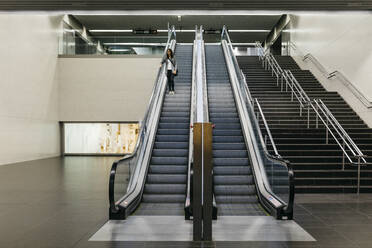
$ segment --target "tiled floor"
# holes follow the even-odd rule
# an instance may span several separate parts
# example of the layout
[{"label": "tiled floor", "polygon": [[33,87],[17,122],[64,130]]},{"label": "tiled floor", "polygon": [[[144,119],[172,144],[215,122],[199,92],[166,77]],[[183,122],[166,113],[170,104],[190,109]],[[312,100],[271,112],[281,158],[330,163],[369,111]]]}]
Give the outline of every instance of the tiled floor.
[{"label": "tiled floor", "polygon": [[372,194],[352,195],[333,194],[301,195],[296,195],[295,221],[315,238],[317,242],[214,242],[208,243],[186,242],[93,242],[88,240],[108,219],[108,202],[107,198],[108,178],[111,163],[117,158],[109,157],[104,158],[94,157],[68,157],[63,159],[59,158],[41,160],[4,166],[0,166],[0,247],[36,247],[40,248],[59,247],[97,248],[106,247],[228,247],[268,247],[272,248],[281,247],[322,247],[327,248],[372,247]]}]

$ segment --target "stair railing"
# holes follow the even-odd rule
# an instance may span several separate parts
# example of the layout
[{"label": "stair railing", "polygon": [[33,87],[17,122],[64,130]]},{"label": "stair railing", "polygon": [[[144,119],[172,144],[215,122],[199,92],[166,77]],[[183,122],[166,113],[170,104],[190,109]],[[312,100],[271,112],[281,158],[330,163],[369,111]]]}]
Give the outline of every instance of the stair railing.
[{"label": "stair railing", "polygon": [[[321,99],[314,99],[311,106],[316,114],[316,126],[318,129],[318,119],[320,119],[326,128],[326,144],[329,144],[329,133],[333,137],[335,141],[341,149],[343,153],[342,162],[342,170],[346,169],[345,168],[345,157],[347,158],[351,165],[358,167],[357,190],[357,194],[361,193],[360,192],[360,174],[361,166],[365,166],[369,164],[366,160],[366,157],[355,143],[344,129]],[[354,158],[355,160],[351,159]]]},{"label": "stair railing", "polygon": [[308,60],[312,62],[315,66],[326,78],[330,79],[335,77],[339,79],[355,96],[359,101],[363,103],[365,107],[370,108],[372,108],[372,102],[366,98],[364,94],[341,72],[336,70],[332,72],[329,73],[327,69],[321,64],[317,58],[310,53],[305,54],[297,48],[297,47],[294,43],[290,41],[287,46],[290,47],[301,57],[303,61]]},{"label": "stair railing", "polygon": [[291,101],[293,101],[295,97],[299,103],[300,116],[302,116],[303,109],[307,108],[307,128],[311,127],[310,126],[310,108],[311,100],[293,75],[290,70],[283,70],[278,63],[275,58],[271,53],[267,51],[265,52],[260,43],[256,41],[256,48],[260,51],[259,54],[265,54],[258,58],[264,61],[263,66],[265,70],[272,70],[272,77],[275,73],[277,80],[277,86],[279,86],[279,77],[281,81],[280,86],[282,92],[285,84],[285,91],[287,92],[289,87],[291,91]]},{"label": "stair railing", "polygon": [[[302,116],[302,109],[306,107],[307,109],[307,128],[310,128],[310,109],[314,110],[316,118],[316,128],[320,127],[318,126],[319,118],[323,123],[326,129],[326,144],[329,144],[329,133],[334,138],[336,142],[340,147],[343,153],[342,164],[342,170],[345,170],[345,157],[349,160],[350,164],[358,166],[357,192],[359,195],[360,189],[360,167],[369,164],[366,160],[367,156],[363,154],[359,148],[351,138],[321,99],[313,99],[312,102],[290,70],[284,70],[282,76],[285,82],[285,91],[287,91],[289,86],[291,90],[291,101],[293,101],[293,97],[294,95],[300,104],[300,116]],[[326,70],[319,63],[321,72],[322,71]],[[267,60],[269,56],[266,54],[262,59]],[[264,49],[257,45],[257,48],[262,51]],[[283,91],[283,81],[281,84],[281,91]],[[272,55],[270,59],[275,60],[275,59]],[[263,67],[267,70],[271,68]],[[355,162],[352,158],[356,158]],[[313,55],[307,55],[310,57]],[[260,45],[258,42],[255,43]]]},{"label": "stair railing", "polygon": [[[267,145],[267,138],[269,138],[269,140],[274,151],[275,157],[280,158],[282,157],[279,154],[274,141],[270,130],[263,112],[259,102],[257,98],[255,98],[255,104],[257,107],[256,118],[259,123],[260,120],[260,116],[261,118],[263,123],[266,131],[266,136],[265,134],[263,142],[265,145],[265,149]],[[262,133],[260,136],[262,137]],[[253,108],[254,110],[254,105]]]},{"label": "stair railing", "polygon": [[[287,91],[289,86],[291,90],[291,101],[293,101],[294,95],[298,101],[300,105],[300,116],[302,116],[303,109],[307,108],[307,128],[310,128],[310,109],[311,101],[310,99],[290,70],[284,70],[283,74],[282,74],[284,79],[285,85],[285,91]],[[283,91],[283,81],[281,84],[281,91]]]},{"label": "stair railing", "polygon": [[267,138],[269,138],[270,143],[273,148],[274,152],[275,155],[272,157],[281,158],[280,154],[279,154],[274,141],[272,137],[271,132],[268,125],[265,117],[257,98],[253,99],[246,81],[246,78],[242,70],[240,72],[242,76],[243,82],[242,86],[243,90],[244,90],[249,102],[251,103],[253,110],[255,109],[255,105],[257,105],[257,110],[256,114],[257,124],[259,125],[260,116],[263,121],[265,127],[266,133],[264,137],[260,129],[258,129],[260,134],[260,138],[265,145],[265,149],[267,154],[270,155],[270,154],[266,148],[267,144]]},{"label": "stair railing", "polygon": [[261,46],[260,42],[256,41],[255,45],[259,55],[260,60],[262,60],[263,66],[266,70],[271,70],[273,77],[275,73],[275,75],[277,79],[277,87],[279,84],[279,80],[281,79],[283,80],[282,76],[283,72],[282,68],[279,65],[272,54],[267,49],[266,52],[262,46]]}]

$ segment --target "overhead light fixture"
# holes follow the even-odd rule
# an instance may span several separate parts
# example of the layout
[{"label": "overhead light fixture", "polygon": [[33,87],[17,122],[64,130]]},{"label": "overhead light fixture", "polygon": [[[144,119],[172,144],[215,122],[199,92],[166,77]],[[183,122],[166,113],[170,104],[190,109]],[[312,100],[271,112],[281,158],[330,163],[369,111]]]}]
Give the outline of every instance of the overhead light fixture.
[{"label": "overhead light fixture", "polygon": [[254,32],[252,33],[257,32],[262,32],[266,33],[267,31],[267,33],[271,31],[272,30],[228,30],[228,32],[232,33],[230,32],[245,33],[245,32],[249,33]]},{"label": "overhead light fixture", "polygon": [[128,43],[124,43],[118,42],[119,43],[112,42],[114,43],[110,42],[107,42],[109,43],[104,43],[104,45],[113,46],[166,46],[166,43],[134,43],[136,42]]},{"label": "overhead light fixture", "polygon": [[133,30],[131,29],[126,30],[116,29],[108,30],[110,29],[93,29],[89,30],[89,32],[94,33],[124,33],[133,32]]},{"label": "overhead light fixture", "polygon": [[157,34],[158,31],[155,29],[151,29],[147,30],[143,29],[134,29],[132,33],[135,34]]},{"label": "overhead light fixture", "polygon": [[[168,30],[164,29],[155,30],[133,29],[92,29],[88,32],[95,33],[125,33],[146,34],[165,33],[169,31]],[[248,30],[238,29],[235,30],[233,29],[229,30],[227,30],[231,33],[267,33],[271,31],[272,30],[260,30],[246,29]],[[196,31],[193,29],[182,29],[180,30],[174,30],[177,32],[184,33],[182,32],[189,33],[187,32],[193,33]],[[213,29],[208,29],[210,30],[205,30],[205,32],[210,33],[219,33],[222,31]]]},{"label": "overhead light fixture", "polygon": [[[116,16],[128,16],[151,15],[158,15],[162,16],[167,15],[177,16],[198,15],[218,15],[229,16],[233,15],[248,16],[252,15],[255,16],[281,16],[283,13],[283,11],[263,11],[241,10],[207,10],[209,11],[201,10],[152,10],[119,10],[117,11],[70,11],[69,13],[76,15],[89,16],[111,15]],[[288,13],[298,13],[296,12],[285,12]],[[317,13],[316,11],[312,13]]]},{"label": "overhead light fixture", "polygon": [[257,43],[232,43],[232,45],[237,46],[253,46]]},{"label": "overhead light fixture", "polygon": [[[193,29],[188,29],[190,30],[186,29],[181,29],[183,30],[176,30],[174,31],[182,33],[185,32],[190,32],[194,33],[196,31]],[[168,30],[158,30],[158,32],[168,32]]]},{"label": "overhead light fixture", "polygon": [[211,29],[205,29],[204,32],[204,34],[220,34],[221,32],[221,30]]},{"label": "overhead light fixture", "polygon": [[131,49],[109,49],[110,52],[127,52],[131,51]]},{"label": "overhead light fixture", "polygon": [[[129,33],[136,32],[139,30],[134,30],[130,29],[126,30],[116,29],[92,29],[88,31],[92,33]],[[181,29],[183,30],[176,30],[176,32],[195,32],[195,30],[191,29],[190,30],[186,29]],[[160,32],[167,32],[169,31],[165,29],[161,29],[159,30],[152,30],[150,31],[155,31],[159,33]],[[147,30],[146,30],[144,31],[149,31]]]}]

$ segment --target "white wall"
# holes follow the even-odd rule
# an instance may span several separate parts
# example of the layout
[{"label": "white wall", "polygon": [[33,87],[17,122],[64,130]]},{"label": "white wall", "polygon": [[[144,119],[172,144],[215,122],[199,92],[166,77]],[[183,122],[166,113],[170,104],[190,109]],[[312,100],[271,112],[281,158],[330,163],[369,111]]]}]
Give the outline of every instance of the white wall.
[{"label": "white wall", "polygon": [[328,90],[338,91],[351,106],[362,118],[369,126],[372,126],[372,111],[367,109],[351,92],[341,81],[335,79],[329,80],[320,73],[313,64],[307,61],[303,62],[298,53],[300,51],[304,54],[310,53],[317,58],[320,63],[330,72],[337,70],[343,73],[353,84],[372,103],[372,30],[371,26],[372,20],[372,13],[360,12],[356,13],[348,12],[331,13],[324,12],[320,13],[304,13],[291,15],[290,39],[296,46],[298,50],[291,53],[299,63],[302,68],[311,70]]},{"label": "white wall", "polygon": [[48,157],[57,156],[60,152],[60,146],[58,116],[58,86],[55,80],[58,50],[58,37],[61,25],[62,16],[56,16],[28,14],[0,14],[0,142],[0,164],[5,164]]},{"label": "white wall", "polygon": [[59,94],[60,116],[60,121],[141,121],[144,115],[159,67],[160,56],[113,56],[102,57],[88,56],[81,57],[63,57],[59,58],[59,76],[58,78],[60,90]]}]

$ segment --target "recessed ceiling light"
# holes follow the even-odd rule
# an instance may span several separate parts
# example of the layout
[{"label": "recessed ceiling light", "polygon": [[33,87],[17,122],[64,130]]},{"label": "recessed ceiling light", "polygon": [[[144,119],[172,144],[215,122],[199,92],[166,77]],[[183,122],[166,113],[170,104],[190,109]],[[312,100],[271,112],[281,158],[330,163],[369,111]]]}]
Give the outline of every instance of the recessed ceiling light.
[{"label": "recessed ceiling light", "polygon": [[89,32],[96,33],[122,33],[133,32],[133,30],[131,29],[126,30],[116,29],[108,30],[110,29],[93,29],[89,30]]},{"label": "recessed ceiling light", "polygon": [[115,42],[107,42],[109,43],[104,43],[104,45],[117,46],[164,46],[167,44],[165,43],[137,43],[133,42],[129,43]]}]

